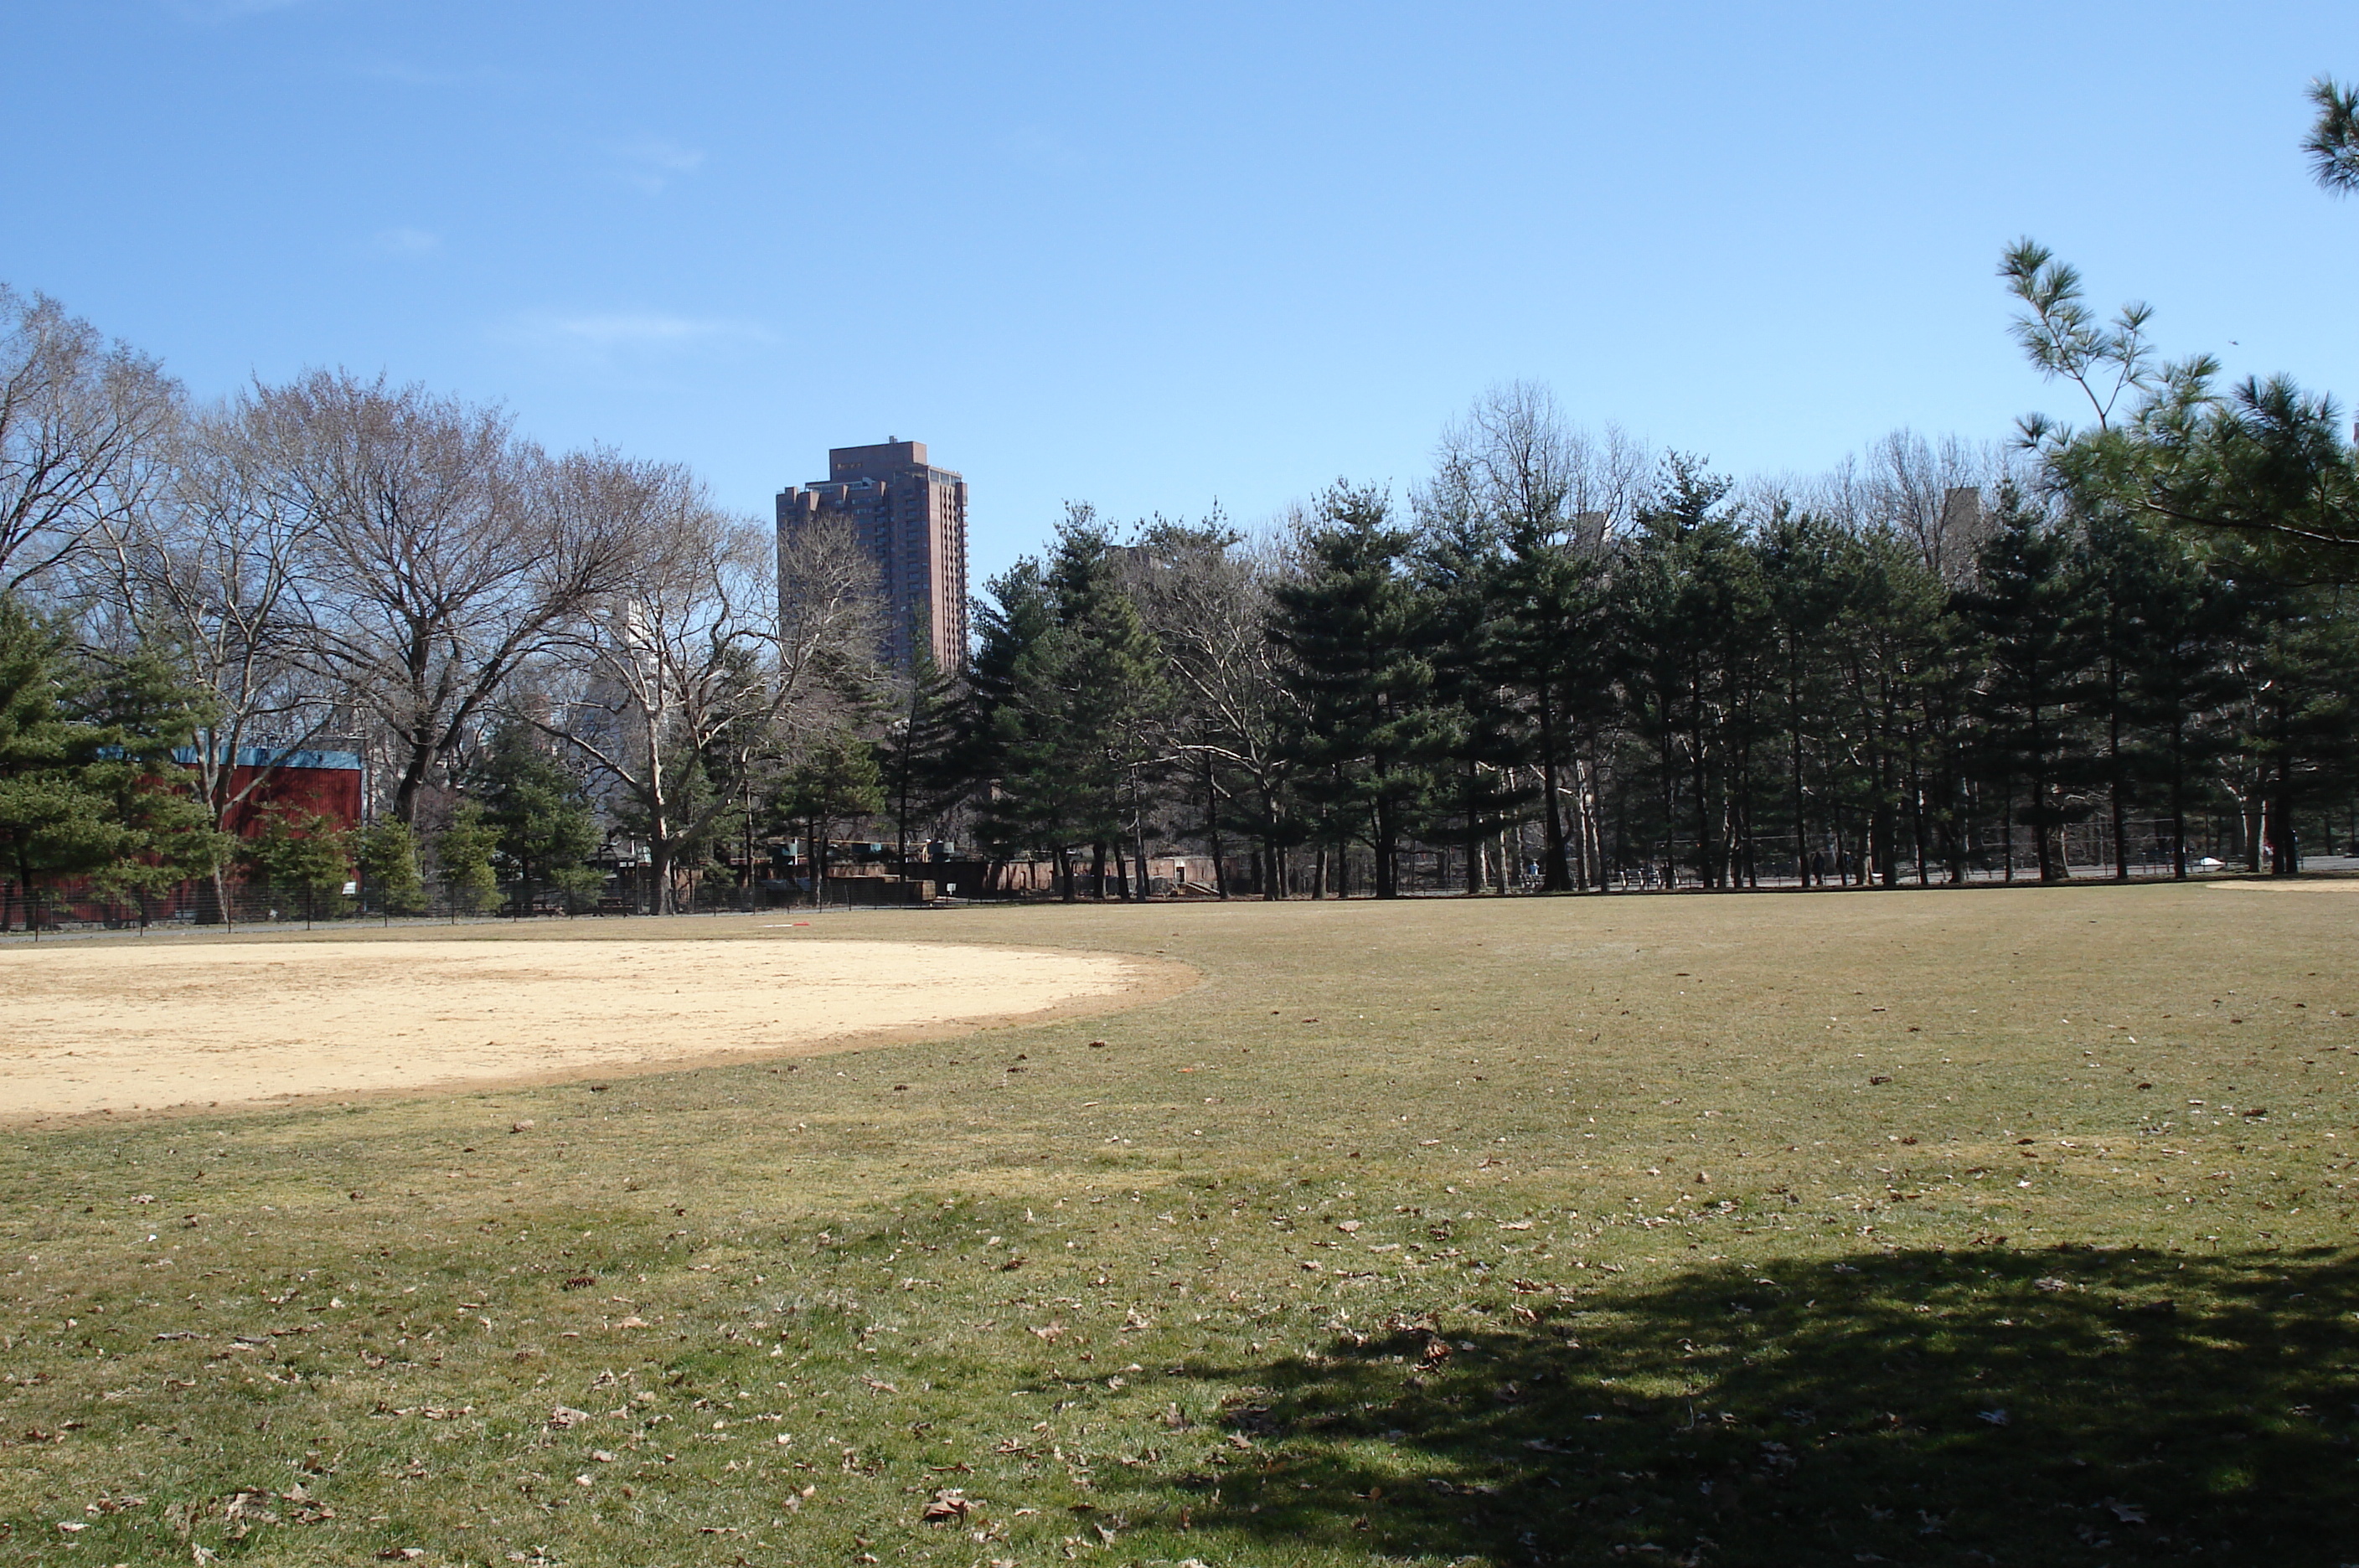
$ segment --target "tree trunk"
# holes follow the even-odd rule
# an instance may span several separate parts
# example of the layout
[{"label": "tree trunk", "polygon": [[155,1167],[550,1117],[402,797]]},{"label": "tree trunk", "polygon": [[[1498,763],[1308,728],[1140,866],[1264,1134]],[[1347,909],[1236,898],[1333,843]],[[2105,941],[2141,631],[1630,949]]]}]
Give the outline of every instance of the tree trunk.
[{"label": "tree trunk", "polygon": [[1219,822],[1217,787],[1213,764],[1210,753],[1203,757],[1207,802],[1206,814],[1208,849],[1212,862],[1214,885],[1217,898],[1222,901],[1227,901],[1231,896],[1224,861]]},{"label": "tree trunk", "polygon": [[1803,738],[1798,685],[1789,670],[1787,690],[1788,708],[1789,777],[1792,800],[1797,876],[1799,886],[1807,887],[1812,885],[1809,868]]},{"label": "tree trunk", "polygon": [[1484,880],[1481,845],[1483,832],[1480,808],[1480,764],[1470,757],[1466,764],[1465,847],[1466,851],[1465,890],[1469,897],[1479,896],[1483,890]]},{"label": "tree trunk", "polygon": [[1696,858],[1700,886],[1708,889],[1718,886],[1711,839],[1708,793],[1709,777],[1703,734],[1700,725],[1691,736],[1690,757],[1690,786],[1694,796],[1693,808],[1697,833]]},{"label": "tree trunk", "polygon": [[[1599,793],[1600,776],[1594,735],[1591,738],[1591,754],[1585,768],[1584,810],[1588,812],[1593,841],[1592,867],[1599,892],[1611,892],[1612,856],[1609,853],[1604,839],[1603,804]],[[1617,839],[1621,835],[1617,816]]]},{"label": "tree trunk", "polygon": [[2125,768],[2122,753],[2120,702],[2121,680],[2118,666],[2109,661],[2108,671],[2109,697],[2108,736],[2111,822],[2114,865],[2114,881],[2128,881],[2125,839],[2126,835]]},{"label": "tree trunk", "polygon": [[1572,885],[1567,860],[1564,832],[1559,800],[1560,789],[1557,723],[1553,706],[1544,689],[1538,705],[1543,805],[1543,848],[1542,889],[1549,892],[1571,891]]},{"label": "tree trunk", "polygon": [[2031,723],[2035,746],[2031,760],[2030,796],[2035,835],[2036,861],[2038,878],[2044,885],[2060,880],[2057,873],[2050,799],[2050,781],[2048,770],[2048,758],[2039,746],[2040,709],[2031,710]]},{"label": "tree trunk", "polygon": [[1872,775],[1875,789],[1875,804],[1871,811],[1868,827],[1873,879],[1886,888],[1897,886],[1898,877],[1896,814],[1893,800],[1895,791],[1892,758],[1880,746],[1875,754]]},{"label": "tree trunk", "polygon": [[2015,861],[2013,834],[2014,822],[2014,799],[2011,777],[2002,785],[2001,811],[2003,880],[2010,884],[2014,878]]},{"label": "tree trunk", "polygon": [[[651,902],[653,914],[667,915],[672,912],[671,862],[671,845],[661,836],[659,822],[657,833],[650,836],[650,870],[653,885]],[[455,887],[452,900],[455,909]]]},{"label": "tree trunk", "polygon": [[2299,870],[2299,850],[2293,809],[2293,776],[2289,746],[2285,743],[2290,721],[2280,711],[2280,744],[2277,759],[2276,787],[2267,810],[2270,870],[2272,877],[2291,877]]},{"label": "tree trunk", "polygon": [[1136,884],[1138,901],[1146,901],[1150,892],[1149,865],[1142,820],[1135,814],[1134,821],[1134,836],[1136,858]]},{"label": "tree trunk", "polygon": [[2185,880],[2187,876],[2184,749],[2184,715],[2175,711],[2172,730],[2172,771],[2170,788],[2173,850],[2173,876],[2175,880]]}]

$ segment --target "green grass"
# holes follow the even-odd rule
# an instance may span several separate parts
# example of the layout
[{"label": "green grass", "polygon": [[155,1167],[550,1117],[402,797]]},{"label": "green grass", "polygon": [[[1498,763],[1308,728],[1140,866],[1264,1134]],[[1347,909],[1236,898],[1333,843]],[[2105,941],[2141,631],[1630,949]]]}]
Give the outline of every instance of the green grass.
[{"label": "green grass", "polygon": [[1201,986],[1133,1011],[828,1057],[484,1094],[15,1129],[0,1142],[0,1556],[15,1563],[353,1563],[414,1547],[426,1563],[2335,1563],[2359,1559],[2358,1257],[2349,1244],[2359,996],[2350,965],[2359,889],[2306,885],[1009,910],[833,918],[792,936],[744,922],[616,922],[451,940],[821,940],[884,935],[1142,951],[1194,964]]}]

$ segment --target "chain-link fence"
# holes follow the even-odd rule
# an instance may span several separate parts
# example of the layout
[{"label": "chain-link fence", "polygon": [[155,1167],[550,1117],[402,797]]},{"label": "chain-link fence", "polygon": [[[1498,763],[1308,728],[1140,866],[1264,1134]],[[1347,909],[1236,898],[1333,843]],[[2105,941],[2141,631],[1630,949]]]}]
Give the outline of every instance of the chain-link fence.
[{"label": "chain-link fence", "polygon": [[914,905],[932,897],[934,885],[877,877],[830,877],[815,898],[808,878],[764,878],[748,883],[728,875],[677,878],[668,902],[652,877],[626,868],[597,881],[507,881],[488,893],[463,885],[429,880],[414,890],[386,892],[354,882],[309,887],[195,880],[144,895],[109,895],[87,888],[28,888],[0,879],[0,934],[16,935],[151,929],[318,928],[356,924],[449,923],[479,920],[742,913],[782,908],[874,908]]},{"label": "chain-link fence", "polygon": [[[390,899],[371,897],[354,884],[296,887],[250,883],[189,882],[159,892],[114,896],[87,889],[27,889],[11,883],[0,883],[0,932],[16,934],[156,928],[314,927],[365,921],[453,921],[495,918],[512,912],[510,888],[486,898],[470,889],[427,886],[412,895]],[[593,894],[568,899],[571,908],[552,912],[596,913],[599,898]],[[524,909],[531,909],[532,892],[520,887],[516,890]]]}]

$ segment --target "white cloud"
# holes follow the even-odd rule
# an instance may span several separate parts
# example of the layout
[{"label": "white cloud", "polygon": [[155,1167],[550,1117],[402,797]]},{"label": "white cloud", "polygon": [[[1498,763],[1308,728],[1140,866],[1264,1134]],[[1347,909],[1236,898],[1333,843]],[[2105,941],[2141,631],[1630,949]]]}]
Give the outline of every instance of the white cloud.
[{"label": "white cloud", "polygon": [[423,256],[440,249],[440,237],[433,233],[414,227],[397,226],[380,231],[372,238],[373,248],[382,254],[404,256]]},{"label": "white cloud", "polygon": [[706,159],[705,152],[668,138],[655,137],[609,145],[607,151],[618,161],[614,175],[625,183],[651,195],[660,193],[674,179],[696,172]]}]

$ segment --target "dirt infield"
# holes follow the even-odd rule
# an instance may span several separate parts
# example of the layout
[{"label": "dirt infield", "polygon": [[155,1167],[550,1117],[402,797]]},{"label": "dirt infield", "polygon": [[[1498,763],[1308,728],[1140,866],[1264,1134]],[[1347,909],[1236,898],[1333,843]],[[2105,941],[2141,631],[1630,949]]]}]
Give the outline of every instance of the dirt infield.
[{"label": "dirt infield", "polygon": [[1170,992],[1170,977],[1151,962],[1114,954],[900,942],[810,940],[393,940],[147,946],[117,942],[0,952],[0,1117],[139,1111],[622,1073],[755,1053],[808,1054],[1060,1010],[1094,1010]]}]

